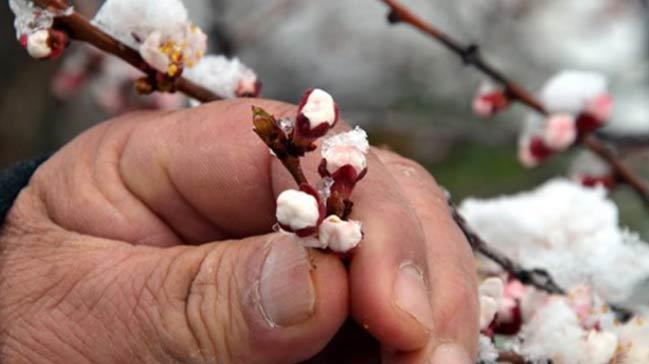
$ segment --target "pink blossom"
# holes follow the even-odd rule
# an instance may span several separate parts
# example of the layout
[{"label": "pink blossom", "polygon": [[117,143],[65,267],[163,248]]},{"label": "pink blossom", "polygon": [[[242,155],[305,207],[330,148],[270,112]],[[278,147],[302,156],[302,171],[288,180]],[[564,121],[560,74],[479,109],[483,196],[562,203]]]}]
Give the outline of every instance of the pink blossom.
[{"label": "pink blossom", "polygon": [[543,132],[543,140],[546,147],[554,151],[560,151],[564,150],[574,143],[577,137],[577,131],[574,117],[567,114],[557,114],[555,115],[551,115],[545,122],[545,128]]}]

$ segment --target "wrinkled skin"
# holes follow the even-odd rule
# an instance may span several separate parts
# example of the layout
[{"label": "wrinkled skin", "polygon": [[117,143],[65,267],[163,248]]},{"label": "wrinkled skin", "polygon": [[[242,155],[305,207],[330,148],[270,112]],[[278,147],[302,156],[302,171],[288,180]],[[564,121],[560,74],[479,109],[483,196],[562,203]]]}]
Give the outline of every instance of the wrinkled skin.
[{"label": "wrinkled skin", "polygon": [[[470,249],[449,215],[443,195],[431,176],[418,164],[389,152],[374,150],[368,157],[368,174],[355,190],[353,218],[362,221],[366,235],[347,268],[336,256],[303,249],[285,237],[273,232],[275,196],[295,183],[251,130],[251,102],[279,115],[295,115],[295,106],[266,100],[218,102],[186,111],[134,113],[97,125],[70,142],[39,168],[10,211],[0,236],[0,363],[294,363],[308,360],[323,351],[313,362],[325,362],[342,357],[357,364],[362,356],[373,362],[363,348],[375,349],[386,363],[428,363],[438,347],[475,356],[478,315],[474,269]],[[423,317],[403,311],[395,294],[396,274],[404,264],[423,274],[424,296],[428,301]],[[261,271],[272,251],[284,258],[270,290]],[[315,153],[304,163],[309,179],[315,182],[319,153]],[[273,311],[263,304],[269,296],[274,301]],[[297,292],[308,292],[307,300],[295,299]],[[359,324],[340,327],[348,317]],[[335,333],[340,336],[325,350]]]}]

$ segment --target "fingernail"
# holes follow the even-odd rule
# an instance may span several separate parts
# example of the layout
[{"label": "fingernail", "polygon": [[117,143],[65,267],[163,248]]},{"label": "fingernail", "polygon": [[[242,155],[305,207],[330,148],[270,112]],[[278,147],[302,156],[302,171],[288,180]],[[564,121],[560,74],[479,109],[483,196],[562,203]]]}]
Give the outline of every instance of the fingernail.
[{"label": "fingernail", "polygon": [[455,344],[442,344],[436,348],[433,355],[430,364],[473,364],[467,352],[461,347]]},{"label": "fingernail", "polygon": [[429,291],[422,272],[413,263],[409,262],[401,265],[395,281],[394,293],[397,306],[402,310],[412,316],[424,326],[428,329],[432,329],[433,325],[433,316],[429,296]]},{"label": "fingernail", "polygon": [[298,245],[294,242],[280,239],[272,242],[271,248],[264,261],[259,282],[259,290],[261,310],[268,324],[273,327],[280,326],[291,326],[304,322],[314,314],[315,302],[315,289],[310,275],[311,267],[309,257],[306,249]]}]

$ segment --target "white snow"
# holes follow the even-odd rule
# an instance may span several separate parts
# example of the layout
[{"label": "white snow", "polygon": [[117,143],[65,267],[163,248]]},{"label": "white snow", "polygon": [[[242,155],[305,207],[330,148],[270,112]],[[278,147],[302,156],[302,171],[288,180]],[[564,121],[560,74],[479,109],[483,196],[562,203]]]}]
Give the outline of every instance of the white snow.
[{"label": "white snow", "polygon": [[608,302],[639,304],[647,302],[647,282],[649,278],[649,247],[620,227],[617,206],[606,197],[605,191],[600,188],[587,188],[566,179],[554,179],[530,192],[484,200],[468,199],[463,202],[459,209],[475,231],[493,246],[527,268],[542,268],[548,270],[561,286],[568,288],[583,284],[591,285],[597,294]]},{"label": "white snow", "polygon": [[255,72],[244,64],[238,58],[228,59],[227,57],[219,55],[207,55],[192,68],[185,70],[183,75],[188,79],[207,88],[218,95],[227,98],[233,98],[237,96],[237,91],[242,84],[250,83],[254,84],[257,80],[257,76]]},{"label": "white snow", "polygon": [[588,102],[603,94],[608,93],[608,82],[606,78],[602,73],[594,72],[571,70],[566,70],[560,72],[546,82],[540,93],[540,99],[550,113],[566,113],[577,114],[586,109]]}]

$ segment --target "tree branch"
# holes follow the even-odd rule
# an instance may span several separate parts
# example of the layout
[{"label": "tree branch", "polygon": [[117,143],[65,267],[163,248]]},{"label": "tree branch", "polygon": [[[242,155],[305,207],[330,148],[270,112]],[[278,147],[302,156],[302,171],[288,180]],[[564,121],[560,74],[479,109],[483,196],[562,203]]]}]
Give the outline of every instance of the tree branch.
[{"label": "tree branch", "polygon": [[[512,277],[524,284],[533,286],[538,289],[546,292],[550,294],[565,295],[567,291],[557,284],[549,273],[542,269],[537,269],[527,270],[501,252],[493,248],[485,241],[471,228],[466,220],[457,210],[450,197],[447,192],[447,200],[453,219],[460,228],[468,241],[473,250],[485,256],[497,264],[502,268]],[[626,322],[633,316],[633,312],[625,308],[611,304],[608,305],[620,321]]]},{"label": "tree branch", "polygon": [[[464,45],[416,15],[396,0],[380,0],[391,9],[387,19],[392,23],[404,22],[416,28],[442,44],[448,49],[459,56],[465,65],[474,67],[494,81],[502,85],[510,98],[523,104],[542,115],[548,115],[547,111],[539,100],[530,92],[516,83],[483,59],[477,45]],[[618,178],[632,187],[645,204],[649,207],[649,188],[644,181],[640,178],[630,169],[593,134],[580,140],[584,145],[607,162],[612,168]]]},{"label": "tree branch", "polygon": [[[90,44],[125,61],[149,76],[153,76],[157,71],[150,66],[142,58],[139,53],[108,34],[92,24],[84,17],[75,11],[69,14],[56,17],[54,24],[55,28],[63,30],[67,32],[70,38]],[[185,78],[180,77],[175,83],[176,90],[181,92],[190,97],[203,102],[208,102],[222,99],[223,98],[202,86],[192,82]],[[64,0],[33,0],[36,6],[60,12],[68,9],[70,5]]]}]

